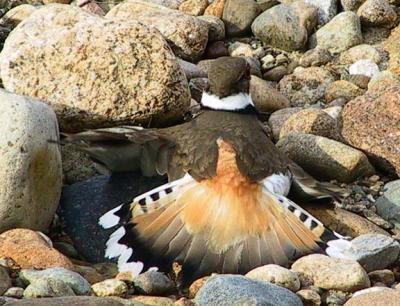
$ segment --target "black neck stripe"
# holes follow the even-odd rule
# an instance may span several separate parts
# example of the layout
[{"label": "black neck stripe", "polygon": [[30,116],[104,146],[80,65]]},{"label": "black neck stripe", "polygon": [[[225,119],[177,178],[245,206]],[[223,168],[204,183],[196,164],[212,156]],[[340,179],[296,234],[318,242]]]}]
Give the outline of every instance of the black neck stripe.
[{"label": "black neck stripe", "polygon": [[201,109],[204,110],[217,111],[232,112],[236,113],[245,114],[255,115],[259,116],[260,114],[254,106],[249,104],[244,108],[232,110],[220,109],[216,109],[201,105]]}]

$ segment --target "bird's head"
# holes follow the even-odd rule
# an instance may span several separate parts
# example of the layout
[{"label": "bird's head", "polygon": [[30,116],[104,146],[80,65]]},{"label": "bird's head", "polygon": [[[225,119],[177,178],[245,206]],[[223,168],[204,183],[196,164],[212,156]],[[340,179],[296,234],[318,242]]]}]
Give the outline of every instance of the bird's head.
[{"label": "bird's head", "polygon": [[209,109],[226,111],[251,112],[256,111],[249,93],[250,77],[250,67],[245,59],[238,57],[220,57],[212,62],[212,65],[209,69],[208,73],[209,85],[208,90],[203,93],[201,104],[203,108]]}]

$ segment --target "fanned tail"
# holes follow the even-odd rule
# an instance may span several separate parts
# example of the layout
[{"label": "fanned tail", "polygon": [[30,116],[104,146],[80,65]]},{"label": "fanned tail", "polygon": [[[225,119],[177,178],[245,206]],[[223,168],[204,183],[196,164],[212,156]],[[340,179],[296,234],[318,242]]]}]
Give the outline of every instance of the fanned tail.
[{"label": "fanned tail", "polygon": [[111,236],[107,244],[106,256],[110,258],[118,258],[119,271],[131,271],[135,276],[143,270],[156,266],[163,270],[168,271],[172,262],[176,261],[182,265],[185,283],[213,272],[222,273],[245,273],[258,266],[271,263],[286,265],[298,257],[308,253],[325,251],[338,255],[347,243],[341,236],[325,228],[321,222],[286,197],[272,192],[265,186],[255,183],[242,186],[226,186],[214,181],[197,182],[187,174],[185,177],[152,190],[135,198],[132,203],[121,205],[102,216],[99,223],[105,227],[121,225]]}]

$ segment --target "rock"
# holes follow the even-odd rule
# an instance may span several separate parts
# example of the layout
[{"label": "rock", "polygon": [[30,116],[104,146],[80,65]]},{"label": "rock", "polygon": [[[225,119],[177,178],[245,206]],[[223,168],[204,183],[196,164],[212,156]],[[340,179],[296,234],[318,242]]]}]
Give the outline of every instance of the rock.
[{"label": "rock", "polygon": [[344,252],[345,257],[351,259],[358,261],[364,268],[368,272],[386,268],[396,261],[400,252],[400,244],[392,238],[381,234],[365,234],[356,238],[351,241],[351,248]]},{"label": "rock", "polygon": [[280,3],[279,1],[275,0],[256,0],[256,1],[260,8],[262,12],[263,12]]},{"label": "rock", "polygon": [[263,112],[273,112],[277,110],[289,107],[290,103],[288,99],[278,91],[272,87],[264,80],[255,76],[251,76],[250,85],[250,94],[255,105],[258,111]]},{"label": "rock", "polygon": [[362,89],[367,89],[371,78],[365,75],[360,75],[356,74],[352,75],[343,74],[342,77],[343,80],[346,80],[350,82],[358,87]]},{"label": "rock", "polygon": [[207,74],[205,73],[194,64],[180,59],[178,59],[179,64],[184,72],[186,76],[187,79],[189,80],[193,78],[207,77]]},{"label": "rock", "polygon": [[298,291],[300,288],[300,283],[299,279],[297,275],[291,271],[285,268],[278,265],[272,264],[262,266],[254,269],[248,272],[245,276],[251,279],[268,282],[275,284],[288,289],[294,292]]},{"label": "rock", "polygon": [[200,16],[197,18],[207,23],[209,27],[208,38],[208,42],[213,42],[221,40],[225,38],[225,25],[223,21],[217,17],[213,16]]},{"label": "rock", "polygon": [[[65,230],[68,235],[73,241],[76,248],[80,255],[84,256],[89,262],[104,262],[105,243],[114,229],[108,230],[103,230],[98,224],[98,218],[111,209],[125,202],[166,182],[164,177],[144,177],[137,173],[131,173],[115,173],[112,177],[106,176],[98,176],[85,181],[64,187],[63,193],[60,203],[60,210],[59,214],[65,225]],[[79,214],[79,218],[75,217]]]},{"label": "rock", "polygon": [[349,67],[349,73],[352,75],[364,75],[372,78],[373,77],[377,74],[379,73],[379,68],[377,64],[372,61],[368,59],[364,60],[360,60],[356,62]]},{"label": "rock", "polygon": [[396,180],[385,184],[383,191],[383,195],[378,198],[375,203],[375,206],[377,210],[377,214],[386,220],[394,224],[395,228],[400,230],[400,180]]},{"label": "rock", "polygon": [[[326,113],[336,121],[339,119],[340,114],[342,110],[342,107],[340,106],[331,106],[324,109],[322,110]],[[340,136],[340,133],[339,134]],[[341,139],[341,136],[340,137]]]},{"label": "rock", "polygon": [[93,284],[101,282],[105,280],[106,278],[95,269],[93,267],[89,266],[85,266],[75,265],[75,271],[81,275],[83,277],[91,284]]},{"label": "rock", "polygon": [[352,292],[369,287],[370,287],[370,282],[367,274],[360,264],[353,260],[332,258],[324,255],[316,254],[312,254],[298,259],[292,266],[292,270],[297,273],[301,274],[312,281],[315,286],[329,290],[331,289]]},{"label": "rock", "polygon": [[342,6],[345,11],[357,11],[357,9],[366,1],[364,0],[342,0],[340,1]]},{"label": "rock", "polygon": [[[55,4],[39,9],[21,23],[8,38],[0,55],[1,67],[1,78],[6,89],[18,93],[38,97],[53,107],[58,115],[62,130],[75,130],[81,128],[120,124],[145,122],[151,118],[151,122],[156,124],[180,118],[189,105],[190,99],[186,80],[173,54],[158,31],[150,29],[138,23],[108,20],[85,12],[77,7]],[[137,62],[141,62],[140,69],[137,68]],[[40,62],[36,63],[36,58],[41,58]]]},{"label": "rock", "polygon": [[268,122],[268,123],[271,128],[273,137],[276,141],[280,139],[279,138],[280,131],[284,123],[294,114],[302,110],[302,108],[300,107],[294,107],[292,108],[287,108],[276,111],[269,117]]},{"label": "rock", "polygon": [[373,287],[365,289],[360,290],[353,293],[352,296],[352,297],[356,297],[357,296],[374,292],[379,292],[389,290],[389,291],[392,290],[386,287],[382,287],[378,286],[379,287]]},{"label": "rock", "polygon": [[135,296],[129,300],[131,301],[138,302],[142,305],[151,306],[174,306],[175,300],[167,297],[152,296],[148,296],[140,295],[139,296]]},{"label": "rock", "polygon": [[243,56],[252,57],[254,56],[254,51],[252,47],[248,44],[237,41],[229,45],[228,49],[230,56],[235,57],[239,57]]},{"label": "rock", "polygon": [[354,213],[341,209],[337,208],[335,209],[324,206],[313,204],[315,205],[304,205],[308,212],[322,222],[326,227],[343,235],[353,237],[369,233],[377,233],[389,236],[390,235],[384,230],[370,221]]},{"label": "rock", "polygon": [[360,60],[370,60],[376,63],[377,64],[379,64],[381,60],[381,57],[379,53],[373,46],[366,44],[361,44],[356,46],[355,46],[340,54],[340,56],[339,60],[341,64],[352,64]]},{"label": "rock", "polygon": [[319,294],[313,290],[309,289],[303,289],[296,292],[296,293],[301,299],[306,306],[317,306],[321,305],[321,298]]},{"label": "rock", "polygon": [[257,3],[253,0],[225,0],[225,5],[223,11],[222,19],[224,22],[227,36],[235,36],[242,35],[249,31],[251,25],[254,20],[260,13],[260,9]]},{"label": "rock", "polygon": [[48,229],[58,205],[62,185],[61,159],[59,147],[48,142],[49,139],[58,140],[58,126],[54,112],[45,104],[34,99],[13,94],[0,89],[0,119],[2,123],[0,145],[1,158],[0,163],[0,233],[12,228],[23,227],[44,231]]},{"label": "rock", "polygon": [[176,55],[186,60],[193,61],[197,60],[204,52],[208,39],[208,27],[200,20],[195,17],[187,15],[178,11],[169,9],[160,5],[149,3],[144,1],[134,0],[128,2],[124,2],[111,9],[105,17],[115,20],[129,21],[133,19],[150,27],[153,27],[160,31],[165,38],[170,43],[171,47]]},{"label": "rock", "polygon": [[341,139],[340,133],[339,133],[336,120],[329,116],[325,111],[318,109],[313,109],[311,108],[302,110],[294,114],[287,119],[282,126],[280,130],[279,139],[281,139],[287,136],[291,133],[296,133],[311,134],[319,136],[323,136],[329,138],[337,140]]},{"label": "rock", "polygon": [[308,34],[310,35],[314,32],[316,27],[318,23],[318,11],[316,8],[316,6],[310,3],[305,2],[301,1],[295,1],[297,2],[293,2],[290,6],[294,10],[295,14],[299,17],[299,25],[305,28],[306,29]]},{"label": "rock", "polygon": [[0,257],[5,257],[10,258],[16,262],[21,268],[39,268],[60,267],[64,267],[69,269],[73,269],[73,265],[68,258],[61,254],[44,240],[43,235],[27,229],[15,229],[2,233],[0,236]]},{"label": "rock", "polygon": [[369,91],[376,92],[381,92],[385,91],[391,87],[400,85],[400,77],[391,72],[387,70],[380,72],[373,77],[368,84],[367,88],[368,87]]},{"label": "rock", "polygon": [[[3,305],[8,306],[47,306],[51,305],[64,306],[127,306],[126,301],[115,298],[103,298],[99,297],[79,296],[67,296],[65,297],[47,298],[18,300],[14,302],[9,302]],[[128,305],[133,306],[144,306],[144,304],[137,302],[138,303],[128,304]]]},{"label": "rock", "polygon": [[4,295],[5,292],[12,286],[11,279],[7,271],[4,267],[0,266],[0,295]]},{"label": "rock", "polygon": [[106,12],[105,13],[105,9],[102,8],[108,4],[104,3],[100,3],[103,4],[102,6],[94,0],[83,0],[81,1],[85,4],[79,5],[77,6],[81,7],[84,10],[95,15],[101,16],[105,16]]},{"label": "rock", "polygon": [[196,16],[203,15],[203,14],[205,10],[208,6],[208,1],[206,0],[186,0],[179,6],[179,10],[185,13],[186,14]]},{"label": "rock", "polygon": [[398,121],[400,117],[400,105],[398,102],[400,98],[400,86],[392,86],[381,92],[373,92],[357,98],[345,105],[341,115],[342,127],[341,131],[343,136],[349,144],[364,151],[376,163],[378,167],[385,169],[387,171],[400,175],[400,161],[399,157],[400,149],[400,138],[398,134]]},{"label": "rock", "polygon": [[318,8],[318,23],[319,25],[323,25],[329,22],[337,13],[337,1],[335,0],[305,0],[306,3],[313,5]]},{"label": "rock", "polygon": [[203,278],[198,279],[192,283],[188,289],[188,296],[190,299],[194,299],[201,287],[205,284],[209,277],[207,276],[205,277],[201,277]]},{"label": "rock", "polygon": [[254,21],[251,27],[254,35],[264,43],[273,47],[285,50],[286,51],[291,51],[303,49],[307,41],[307,29],[300,24],[300,19],[296,13],[295,9],[285,4],[281,4],[275,6],[259,15]]},{"label": "rock", "polygon": [[343,80],[339,80],[331,83],[327,88],[325,94],[325,99],[327,103],[331,102],[339,98],[343,98],[347,102],[355,98],[364,94],[365,92],[366,91],[353,84],[347,81]]},{"label": "rock", "polygon": [[287,68],[285,66],[281,65],[276,67],[275,67],[265,73],[263,76],[264,79],[269,81],[278,82],[286,75],[289,73]]},{"label": "rock", "polygon": [[50,268],[43,270],[24,269],[20,272],[19,276],[22,280],[31,284],[37,283],[38,281],[42,281],[46,280],[50,283],[57,281],[63,282],[65,284],[70,287],[74,294],[79,295],[89,295],[91,292],[91,287],[89,283],[82,276],[75,272],[62,268]]},{"label": "rock", "polygon": [[386,306],[399,306],[400,294],[398,290],[389,289],[385,290],[381,290],[364,294],[361,294],[352,298],[346,302],[344,306],[356,306],[363,305]]},{"label": "rock", "polygon": [[374,284],[378,282],[384,283],[385,285],[390,286],[395,282],[395,278],[394,273],[390,270],[387,269],[383,270],[378,270],[368,273],[369,278],[372,284]]},{"label": "rock", "polygon": [[25,289],[23,294],[24,298],[32,298],[53,297],[74,296],[75,294],[71,287],[70,287],[64,282],[58,279],[49,280],[47,279],[38,279],[33,282]]},{"label": "rock", "polygon": [[329,71],[319,67],[312,67],[306,68],[298,67],[293,74],[284,77],[279,83],[279,91],[289,98],[292,106],[303,106],[309,104],[314,104],[324,97],[326,89],[330,83],[334,81],[334,78]]},{"label": "rock", "polygon": [[206,50],[205,53],[205,58],[210,59],[215,59],[219,57],[225,56],[229,56],[228,47],[227,47],[225,42],[223,41],[217,41],[208,45]]},{"label": "rock", "polygon": [[336,54],[346,50],[362,42],[362,37],[360,21],[357,15],[352,12],[342,12],[334,17],[331,21],[322,27],[314,34],[310,38],[309,44],[311,48],[318,46],[319,47],[328,49],[331,53]]},{"label": "rock", "polygon": [[390,35],[383,43],[384,49],[389,55],[389,63],[388,70],[392,72],[397,75],[400,75],[400,28],[399,26],[392,30]]},{"label": "rock", "polygon": [[366,0],[358,9],[357,13],[360,18],[361,24],[369,26],[381,26],[391,28],[394,26],[397,19],[397,15],[396,13],[387,0]]},{"label": "rock", "polygon": [[201,288],[195,298],[195,303],[200,306],[235,305],[256,305],[293,306],[302,305],[301,299],[289,290],[267,282],[252,280],[239,275],[217,275],[209,278],[205,284]]},{"label": "rock", "polygon": [[61,151],[62,160],[62,164],[64,179],[64,183],[69,184],[73,184],[90,178],[100,173],[95,163],[90,159],[88,155],[84,153],[77,150],[73,145],[69,144],[65,144],[60,147]]},{"label": "rock", "polygon": [[175,288],[175,284],[164,274],[160,272],[154,271],[149,271],[144,273],[143,273],[136,277],[134,279],[135,290],[139,293],[149,295],[161,295],[165,294],[169,292]]},{"label": "rock", "polygon": [[10,287],[3,295],[7,297],[15,298],[19,299],[23,298],[24,289],[20,287]]},{"label": "rock", "polygon": [[224,7],[226,0],[215,0],[209,5],[205,11],[204,15],[214,16],[222,19]]},{"label": "rock", "polygon": [[9,27],[10,29],[14,29],[19,23],[31,15],[36,9],[33,5],[27,4],[22,4],[9,10],[5,15],[1,17],[0,22],[0,26]]},{"label": "rock", "polygon": [[277,146],[293,160],[312,175],[319,179],[326,180],[336,179],[341,182],[351,182],[362,176],[372,175],[374,171],[367,158],[362,152],[339,142],[323,137],[309,134],[293,133],[278,141]]},{"label": "rock", "polygon": [[208,78],[198,78],[190,80],[189,85],[189,86],[191,93],[192,98],[198,103],[202,102],[201,101],[202,95],[204,91],[208,89],[209,83]]},{"label": "rock", "polygon": [[128,289],[127,285],[123,281],[115,279],[108,279],[101,282],[92,285],[92,289],[94,293],[98,296],[104,297],[111,296],[124,296],[128,293]]},{"label": "rock", "polygon": [[308,51],[304,53],[300,59],[299,63],[301,67],[320,66],[326,64],[332,60],[332,57],[329,51],[323,48],[316,48],[314,49],[308,50]]},{"label": "rock", "polygon": [[[180,5],[186,0],[146,0],[144,1],[160,5],[174,10],[178,10]],[[107,10],[108,11],[113,7],[115,6],[115,3]],[[117,1],[116,4],[117,4],[121,1]]]}]

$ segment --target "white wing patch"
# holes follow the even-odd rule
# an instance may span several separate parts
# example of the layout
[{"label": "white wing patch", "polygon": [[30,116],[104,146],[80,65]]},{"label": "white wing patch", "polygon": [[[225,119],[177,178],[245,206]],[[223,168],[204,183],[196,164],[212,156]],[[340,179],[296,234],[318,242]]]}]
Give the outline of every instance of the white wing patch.
[{"label": "white wing patch", "polygon": [[289,172],[287,172],[287,174],[280,173],[271,175],[262,180],[261,184],[270,192],[273,194],[281,195],[286,196],[289,192],[291,186],[292,180],[291,176]]},{"label": "white wing patch", "polygon": [[231,111],[243,109],[250,105],[254,106],[253,102],[249,94],[241,93],[235,95],[229,96],[223,98],[219,98],[218,96],[210,94],[203,92],[201,103],[204,106],[216,110],[226,110]]}]

